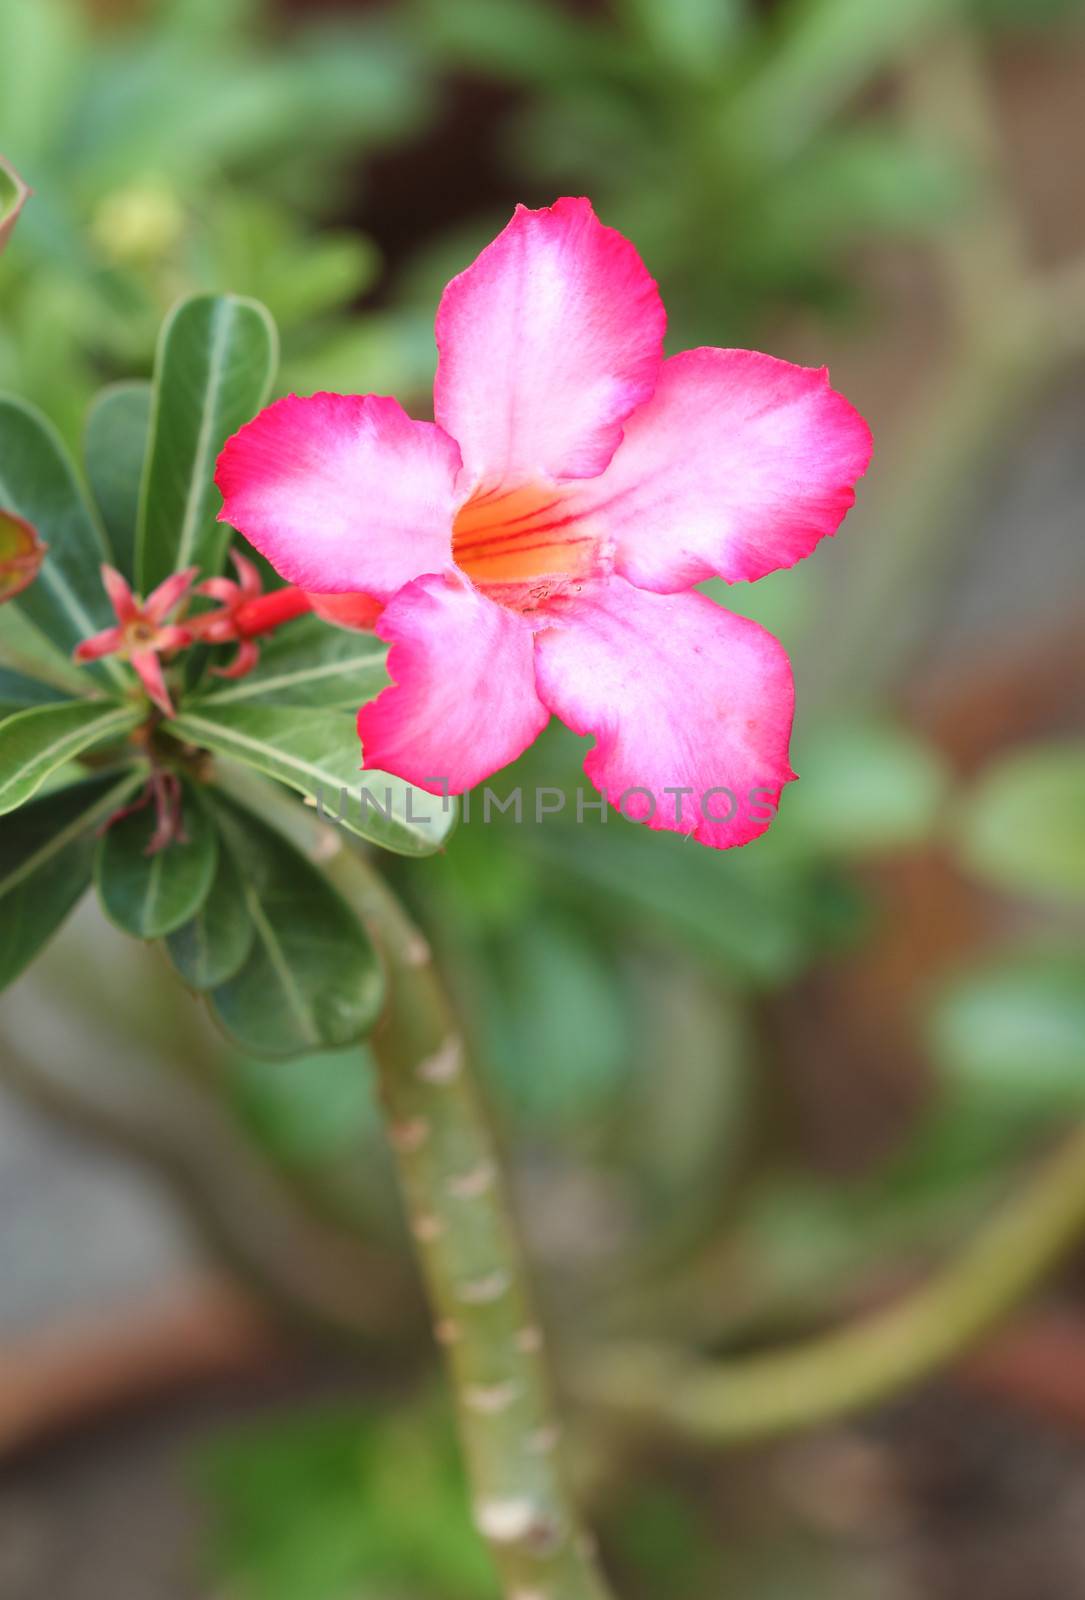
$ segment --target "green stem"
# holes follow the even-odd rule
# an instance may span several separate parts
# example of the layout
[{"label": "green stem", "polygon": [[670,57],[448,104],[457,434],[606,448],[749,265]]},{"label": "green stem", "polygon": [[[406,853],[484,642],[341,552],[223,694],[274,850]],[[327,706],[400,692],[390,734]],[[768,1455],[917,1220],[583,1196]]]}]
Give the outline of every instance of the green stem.
[{"label": "green stem", "polygon": [[372,1040],[390,1139],[396,1153],[406,1202],[435,1317],[436,1334],[446,1353],[456,1401],[477,1526],[487,1541],[509,1600],[607,1600],[607,1592],[564,1480],[543,1352],[543,1338],[526,1284],[495,1145],[450,1007],[425,942],[378,876],[355,852],[341,849],[331,865],[369,925],[386,961],[390,998],[384,1019]]},{"label": "green stem", "polygon": [[636,1423],[666,1426],[705,1442],[735,1444],[793,1432],[850,1414],[897,1395],[957,1358],[1023,1300],[1081,1235],[1085,1219],[1085,1127],[1071,1134],[1042,1166],[1025,1191],[1009,1198],[960,1254],[906,1300],[797,1349],[719,1363],[688,1364],[653,1350],[611,1352],[582,1375],[585,1396]]}]

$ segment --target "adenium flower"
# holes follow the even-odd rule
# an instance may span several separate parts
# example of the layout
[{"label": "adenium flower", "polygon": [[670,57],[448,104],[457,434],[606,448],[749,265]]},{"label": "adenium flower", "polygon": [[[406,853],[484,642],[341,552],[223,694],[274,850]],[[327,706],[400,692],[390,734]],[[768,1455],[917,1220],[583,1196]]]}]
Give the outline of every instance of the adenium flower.
[{"label": "adenium flower", "polygon": [[101,571],[103,583],[118,623],[79,643],[74,652],[75,660],[83,662],[114,654],[128,660],[150,699],[167,717],[175,714],[164,677],[162,659],[191,644],[193,636],[189,628],[168,619],[187,595],[198,571],[195,566],[174,574],[158,585],[144,601],[136,596],[123,575],[108,565],[103,565]]},{"label": "adenium flower", "polygon": [[287,397],[270,406],[226,444],[215,475],[224,498],[222,513],[290,582],[326,593],[371,595],[384,605],[375,629],[390,645],[391,686],[358,713],[364,762],[436,793],[465,791],[519,756],[555,714],[578,734],[595,736],[585,773],[627,815],[726,848],[762,833],[792,772],[787,758],[794,698],[790,663],[781,645],[758,624],[728,612],[693,587],[703,579],[750,580],[799,561],[839,526],[871,454],[870,430],[849,403],[829,386],[827,374],[745,350],[699,348],[663,359],[664,309],[656,286],[630,242],[598,221],[587,199],[564,199],[538,212],[519,207],[508,226],[444,292],[436,319],[435,422],[411,420],[394,399],[374,395]]}]

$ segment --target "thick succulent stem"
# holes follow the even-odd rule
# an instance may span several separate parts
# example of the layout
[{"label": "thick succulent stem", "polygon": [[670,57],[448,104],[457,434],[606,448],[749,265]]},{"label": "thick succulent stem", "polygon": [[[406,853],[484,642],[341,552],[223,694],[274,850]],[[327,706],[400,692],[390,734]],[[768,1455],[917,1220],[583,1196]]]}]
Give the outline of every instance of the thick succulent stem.
[{"label": "thick succulent stem", "polygon": [[565,1483],[543,1352],[543,1338],[527,1286],[494,1140],[453,1016],[426,943],[381,881],[358,856],[341,850],[348,863],[351,898],[364,914],[389,969],[389,1005],[371,1044],[379,1069],[382,1099],[435,1319],[436,1336],[446,1352],[467,1462],[475,1520],[493,1555],[509,1600],[607,1600],[608,1593]]}]

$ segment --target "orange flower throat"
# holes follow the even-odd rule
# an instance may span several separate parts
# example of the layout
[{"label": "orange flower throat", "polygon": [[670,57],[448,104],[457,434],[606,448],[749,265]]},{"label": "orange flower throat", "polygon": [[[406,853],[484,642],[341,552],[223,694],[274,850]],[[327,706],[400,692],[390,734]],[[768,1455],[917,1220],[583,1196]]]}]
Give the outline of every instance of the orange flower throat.
[{"label": "orange flower throat", "polygon": [[588,525],[571,511],[570,489],[553,486],[529,485],[520,488],[479,491],[459,509],[453,525],[452,555],[457,564],[479,587],[528,585],[548,590],[553,582],[586,577],[594,569],[597,540]]}]

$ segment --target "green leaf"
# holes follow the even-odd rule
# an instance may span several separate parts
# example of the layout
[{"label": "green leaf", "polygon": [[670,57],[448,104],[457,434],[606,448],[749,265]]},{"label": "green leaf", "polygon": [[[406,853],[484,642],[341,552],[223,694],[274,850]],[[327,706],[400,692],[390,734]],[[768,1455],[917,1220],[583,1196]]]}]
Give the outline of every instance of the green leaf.
[{"label": "green leaf", "polygon": [[81,701],[36,707],[17,713],[0,723],[0,815],[24,804],[55,770],[98,743],[124,735],[140,723],[145,712],[140,706],[122,706],[106,701]]},{"label": "green leaf", "polygon": [[[11,397],[0,397],[0,505],[29,521],[49,548],[36,580],[13,602],[67,655],[86,637],[116,622],[101,582],[100,567],[111,556],[102,530],[79,485],[65,448],[52,425],[36,410]],[[100,666],[118,684],[126,682],[121,666],[107,658]]]},{"label": "green leaf", "polygon": [[210,890],[195,916],[167,936],[166,947],[174,967],[189,986],[198,991],[212,989],[233,977],[243,965],[252,947],[254,928],[247,906],[242,878],[230,850],[219,836],[216,874]]},{"label": "green leaf", "polygon": [[65,699],[91,694],[101,689],[99,683],[64,654],[14,604],[0,605],[0,665],[17,673],[37,679],[59,690]]},{"label": "green leaf", "polygon": [[360,770],[360,752],[353,717],[340,711],[319,712],[298,707],[245,704],[219,706],[205,702],[163,725],[168,732],[219,754],[232,757],[292,787],[318,804],[328,817],[365,839],[401,854],[422,856],[440,848],[454,827],[456,808],[452,801],[429,795],[397,778],[378,772]]},{"label": "green leaf", "polygon": [[1085,743],[1065,742],[1018,751],[990,768],[977,782],[961,807],[956,834],[964,863],[973,873],[999,888],[1061,900],[1080,900],[1085,894]]},{"label": "green leaf", "polygon": [[1006,1105],[1016,1113],[1085,1113],[1085,962],[1080,955],[1061,952],[1023,954],[961,976],[946,986],[933,1003],[928,1024],[932,1052],[943,1076],[957,1089],[966,1089],[987,1106]]},{"label": "green leaf", "polygon": [[88,413],[84,433],[84,458],[90,487],[112,545],[115,564],[130,580],[134,579],[136,526],[138,517],[140,489],[150,427],[152,391],[149,382],[111,384],[97,395]]},{"label": "green leaf", "polygon": [[496,1087],[517,1115],[531,1124],[574,1127],[599,1118],[628,1097],[635,1042],[630,997],[599,941],[593,940],[575,918],[557,916],[539,905],[515,938],[497,937],[487,965],[490,982],[480,1021],[487,1059],[495,1065]]},{"label": "green leaf", "polygon": [[259,819],[219,797],[215,810],[227,844],[234,854],[244,880],[245,903],[255,932],[250,954],[238,974],[211,992],[212,1009],[227,1032],[243,1049],[257,1055],[282,1056],[345,1045],[364,1036],[377,1021],[383,1001],[383,974],[370,940],[348,905],[317,868],[280,834]]},{"label": "green leaf", "polygon": [[194,917],[209,894],[216,873],[219,837],[207,810],[192,785],[183,782],[181,806],[182,836],[152,853],[148,853],[158,820],[155,806],[150,802],[113,824],[101,839],[94,866],[96,885],[105,914],[124,931],[140,939],[160,939]]},{"label": "green leaf", "polygon": [[[779,983],[800,970],[811,943],[807,891],[791,876],[775,877],[770,857],[750,851],[714,854],[692,850],[686,840],[643,830],[612,817],[603,827],[550,826],[524,827],[518,837],[518,851],[539,864],[551,894],[568,896],[587,916],[596,917],[624,936],[634,927],[648,940],[679,941],[706,961],[717,963],[729,973],[756,984]],[[462,831],[465,836],[475,832],[474,825]]]},{"label": "green leaf", "polygon": [[355,710],[390,683],[386,669],[387,645],[370,635],[334,627],[315,617],[304,617],[282,628],[262,649],[258,665],[245,677],[215,689],[201,699],[201,705],[218,707],[259,700],[279,704]]},{"label": "green leaf", "polygon": [[228,437],[253,416],[267,398],[277,361],[277,340],[274,325],[265,309],[256,302],[234,296],[199,295],[182,301],[166,320],[160,336],[156,360],[148,455],[141,487],[136,548],[137,585],[145,594],[174,571],[195,563],[206,576],[221,569],[230,533],[216,519],[222,501],[212,479],[216,460]]},{"label": "green leaf", "polygon": [[23,205],[28,197],[30,191],[10,165],[0,156],[0,253],[8,242]]},{"label": "green leaf", "polygon": [[[381,1115],[376,1096],[374,1074],[358,1068],[364,1052],[355,1042],[347,1047],[276,1060],[231,1051],[223,1065],[222,1093],[228,1097],[231,1111],[260,1145],[285,1167],[314,1171],[327,1177],[344,1176],[353,1194],[381,1170]],[[367,1172],[343,1172],[347,1164],[354,1166],[365,1151]]]},{"label": "green leaf", "polygon": [[0,664],[0,718],[4,718],[15,712],[34,706],[64,702],[69,698],[61,690],[36,678],[30,677]]},{"label": "green leaf", "polygon": [[119,780],[115,774],[93,778],[33,802],[0,825],[0,987],[6,986],[25,969],[66,917],[91,882],[97,827],[122,805],[139,780],[137,774],[129,773]]}]

